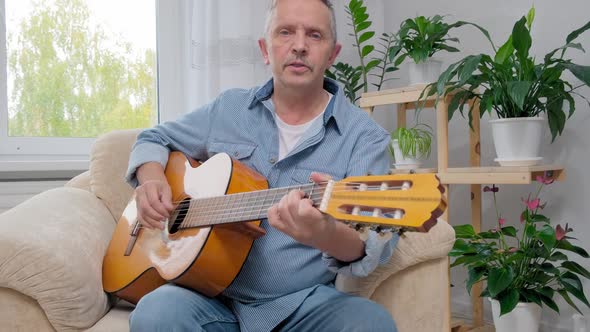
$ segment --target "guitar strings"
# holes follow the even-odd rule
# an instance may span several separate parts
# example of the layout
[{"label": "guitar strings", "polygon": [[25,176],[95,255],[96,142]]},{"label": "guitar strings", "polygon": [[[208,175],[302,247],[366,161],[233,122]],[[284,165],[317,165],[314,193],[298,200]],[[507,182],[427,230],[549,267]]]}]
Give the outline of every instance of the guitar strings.
[{"label": "guitar strings", "polygon": [[[198,206],[199,200],[202,204],[204,199],[196,199],[197,205],[179,209],[179,214],[186,211],[189,211],[184,217],[180,227],[209,226],[217,224],[259,219],[267,217],[267,209],[276,203],[276,198],[278,198],[278,192],[275,192],[275,196],[268,204],[266,201],[268,197],[264,197],[260,203],[261,196],[252,197],[248,197],[244,200],[242,195],[242,201],[233,203],[230,207],[226,197],[234,195],[232,198],[240,198],[236,195],[244,194],[251,194],[256,192],[246,192],[236,194],[210,198],[210,200],[224,200],[221,202],[217,202],[212,206],[206,207]],[[320,187],[317,192],[311,194],[307,197],[313,201],[318,200],[323,197],[324,188]],[[275,191],[283,191],[287,192],[289,188],[276,188]],[[350,190],[337,190],[334,192],[350,192]],[[298,188],[300,189],[304,186],[294,186],[293,189]],[[379,186],[369,186],[373,188],[382,188]],[[252,205],[253,202],[259,205]],[[258,192],[268,192],[268,190]],[[221,222],[216,220],[221,219]],[[312,187],[312,193],[314,188]]]}]

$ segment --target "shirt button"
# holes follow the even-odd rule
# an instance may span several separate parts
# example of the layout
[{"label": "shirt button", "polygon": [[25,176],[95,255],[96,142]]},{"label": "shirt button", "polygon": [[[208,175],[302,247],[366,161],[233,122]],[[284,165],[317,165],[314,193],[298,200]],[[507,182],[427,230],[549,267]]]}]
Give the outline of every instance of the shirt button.
[{"label": "shirt button", "polygon": [[276,163],[276,159],[273,157],[272,156],[269,160],[269,163],[274,164]]}]

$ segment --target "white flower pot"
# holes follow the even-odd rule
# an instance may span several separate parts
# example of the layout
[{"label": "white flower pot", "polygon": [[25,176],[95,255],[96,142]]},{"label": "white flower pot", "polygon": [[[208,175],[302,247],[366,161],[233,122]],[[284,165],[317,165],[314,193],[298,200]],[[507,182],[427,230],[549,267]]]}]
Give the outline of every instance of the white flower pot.
[{"label": "white flower pot", "polygon": [[427,61],[417,64],[413,61],[409,62],[409,85],[419,85],[432,83],[437,81],[441,73],[442,61],[430,58]]},{"label": "white flower pot", "polygon": [[519,302],[515,308],[510,312],[501,316],[500,315],[500,305],[498,301],[493,299],[490,299],[492,307],[492,313],[495,329],[496,332],[538,332],[539,330],[541,315],[541,307],[534,303],[525,303]]},{"label": "white flower pot", "polygon": [[525,117],[523,118],[511,118],[491,120],[491,124],[493,140],[497,156],[495,160],[502,166],[530,166],[540,164],[543,158],[540,155],[542,139],[546,125],[543,117]]},{"label": "white flower pot", "polygon": [[397,139],[393,139],[390,143],[394,153],[394,162],[393,166],[397,169],[415,169],[419,168],[421,164],[421,160],[418,158],[405,157],[403,156]]}]

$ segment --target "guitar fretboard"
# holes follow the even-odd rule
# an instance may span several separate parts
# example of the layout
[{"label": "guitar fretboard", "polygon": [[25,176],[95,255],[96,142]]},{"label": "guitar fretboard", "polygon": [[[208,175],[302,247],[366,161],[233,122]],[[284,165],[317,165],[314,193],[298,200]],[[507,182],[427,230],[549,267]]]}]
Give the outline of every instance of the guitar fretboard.
[{"label": "guitar fretboard", "polygon": [[263,219],[267,217],[267,210],[273,205],[279,202],[283,196],[292,190],[299,190],[303,192],[305,196],[313,201],[314,207],[320,204],[325,189],[324,185],[320,185],[313,183],[303,185],[248,192],[227,195],[215,197],[192,199],[189,201],[184,202],[179,205],[175,214],[179,218],[185,217],[179,227],[182,228],[202,227],[244,221]]}]

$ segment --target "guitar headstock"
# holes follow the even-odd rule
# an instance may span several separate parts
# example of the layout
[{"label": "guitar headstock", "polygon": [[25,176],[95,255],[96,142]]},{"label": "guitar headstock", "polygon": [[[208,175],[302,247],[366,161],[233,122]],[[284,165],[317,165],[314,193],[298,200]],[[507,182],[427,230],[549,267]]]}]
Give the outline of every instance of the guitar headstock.
[{"label": "guitar headstock", "polygon": [[340,181],[328,183],[326,187],[328,197],[320,206],[321,211],[330,215],[336,219],[359,224],[378,225],[384,227],[392,227],[425,232],[433,226],[446,207],[446,202],[443,195],[444,188],[435,174],[401,174],[377,176],[363,176],[349,177]]}]

